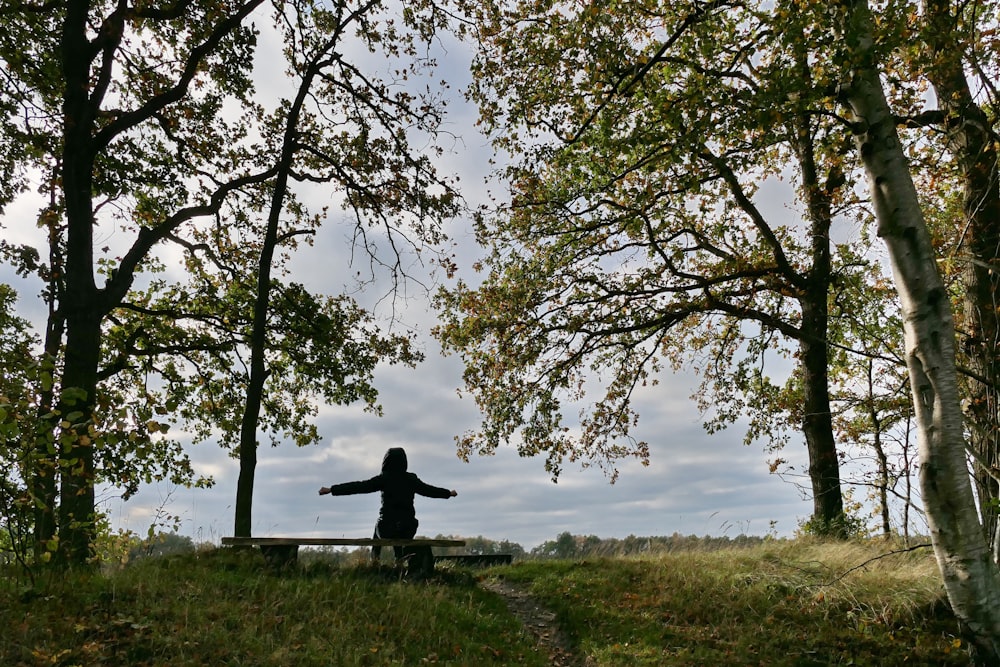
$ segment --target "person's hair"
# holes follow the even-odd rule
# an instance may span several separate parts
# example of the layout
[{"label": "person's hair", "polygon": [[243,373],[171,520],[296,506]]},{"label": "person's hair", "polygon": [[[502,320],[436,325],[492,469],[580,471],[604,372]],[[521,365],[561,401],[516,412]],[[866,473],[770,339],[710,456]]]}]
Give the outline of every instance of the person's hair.
[{"label": "person's hair", "polygon": [[382,461],[382,472],[405,472],[407,469],[407,457],[404,449],[400,447],[394,447],[387,450]]}]

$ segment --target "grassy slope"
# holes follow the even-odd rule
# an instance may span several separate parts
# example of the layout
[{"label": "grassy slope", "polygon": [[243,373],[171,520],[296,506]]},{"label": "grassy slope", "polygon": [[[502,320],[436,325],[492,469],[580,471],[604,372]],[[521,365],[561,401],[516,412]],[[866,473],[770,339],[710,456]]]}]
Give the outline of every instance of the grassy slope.
[{"label": "grassy slope", "polygon": [[968,664],[955,636],[956,623],[946,605],[934,561],[928,550],[889,556],[845,575],[849,570],[885,551],[873,546],[776,542],[753,548],[712,552],[683,552],[638,559],[595,560],[572,563],[526,563],[509,569],[507,580],[521,583],[559,615],[581,651],[602,665],[931,665]]},{"label": "grassy slope", "polygon": [[[548,664],[499,598],[478,588],[471,574],[449,570],[427,582],[399,582],[393,572],[364,566],[336,568],[315,564],[296,572],[271,573],[255,558],[217,551],[197,557],[173,557],[144,562],[115,574],[48,582],[27,593],[8,580],[0,588],[0,665],[285,665]],[[615,558],[568,562],[529,562],[488,572],[522,584],[554,611],[581,651],[600,665],[829,665],[965,664],[954,640],[955,623],[943,603],[940,583],[931,556],[925,551],[888,557],[837,580],[841,574],[880,552],[872,546],[774,542],[760,547],[714,552],[679,552],[641,558]]]},{"label": "grassy slope", "polygon": [[113,575],[50,584],[44,595],[4,595],[0,602],[0,652],[1,665],[281,665],[414,665],[425,661],[461,664],[545,664],[501,601],[477,587],[470,576],[455,574],[426,582],[400,582],[395,571],[364,566],[339,568],[316,565],[294,572],[274,572],[265,567],[259,556],[219,552],[199,557],[171,557],[144,562]]}]

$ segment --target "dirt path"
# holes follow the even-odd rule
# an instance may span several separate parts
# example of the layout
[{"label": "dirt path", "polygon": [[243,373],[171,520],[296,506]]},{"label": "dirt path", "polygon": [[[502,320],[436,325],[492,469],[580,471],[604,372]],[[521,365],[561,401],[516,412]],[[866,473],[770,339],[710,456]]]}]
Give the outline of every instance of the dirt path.
[{"label": "dirt path", "polygon": [[559,627],[556,622],[556,615],[542,606],[527,591],[501,579],[499,580],[485,580],[481,582],[483,588],[501,596],[505,601],[510,611],[521,621],[524,626],[536,639],[541,650],[548,654],[550,664],[559,667],[590,667],[595,664],[587,658],[578,656],[574,653],[571,642],[568,637]]}]

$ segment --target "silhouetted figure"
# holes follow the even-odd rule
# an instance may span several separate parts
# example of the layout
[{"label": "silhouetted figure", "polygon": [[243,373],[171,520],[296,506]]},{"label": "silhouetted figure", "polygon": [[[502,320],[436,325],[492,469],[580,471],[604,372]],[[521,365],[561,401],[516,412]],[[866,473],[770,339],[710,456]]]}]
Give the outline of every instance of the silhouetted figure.
[{"label": "silhouetted figure", "polygon": [[[416,494],[428,497],[446,499],[457,495],[457,491],[429,485],[407,470],[407,458],[403,448],[396,447],[388,449],[384,457],[380,474],[367,480],[348,482],[320,488],[319,494],[338,496],[381,491],[381,507],[374,533],[374,539],[413,539],[416,534],[418,523],[415,515],[414,498]],[[378,560],[382,548],[377,546],[372,549],[373,560]],[[394,547],[395,556],[399,560],[403,555],[403,547]]]}]

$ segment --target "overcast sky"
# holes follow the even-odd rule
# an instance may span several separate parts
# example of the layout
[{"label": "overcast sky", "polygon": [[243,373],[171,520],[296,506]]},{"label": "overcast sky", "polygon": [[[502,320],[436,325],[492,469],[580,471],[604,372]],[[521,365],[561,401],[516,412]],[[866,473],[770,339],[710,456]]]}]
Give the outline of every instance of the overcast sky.
[{"label": "overcast sky", "polygon": [[[424,291],[414,284],[397,315],[404,324],[417,328],[427,360],[417,368],[381,367],[375,377],[385,415],[381,418],[355,407],[322,407],[318,423],[323,443],[300,449],[291,444],[260,448],[254,495],[253,532],[256,536],[370,537],[379,506],[379,496],[318,497],[320,486],[375,476],[386,448],[400,445],[407,450],[411,470],[428,483],[458,490],[458,496],[448,500],[416,498],[421,535],[444,534],[509,539],[528,549],[563,532],[604,537],[682,534],[713,535],[766,534],[790,535],[811,512],[811,504],[793,484],[769,473],[762,445],[743,446],[741,426],[710,436],[702,429],[700,416],[690,397],[697,384],[693,376],[664,374],[656,388],[646,388],[636,403],[642,417],[635,437],[650,442],[651,465],[624,462],[618,482],[612,486],[601,471],[567,465],[556,484],[543,469],[543,458],[521,459],[512,446],[465,463],[457,457],[454,437],[477,426],[480,419],[471,396],[459,397],[462,369],[458,357],[444,357],[428,332],[435,319]],[[178,517],[180,533],[201,541],[216,541],[232,532],[238,463],[209,442],[189,448],[197,471],[215,477],[213,489],[186,489],[166,484],[145,487],[126,503],[110,490],[100,498],[114,525],[144,535],[155,518]],[[314,246],[301,249],[291,279],[319,292],[340,293],[349,282],[350,228],[335,212],[320,231]],[[485,140],[474,129],[475,110],[456,100],[449,116],[449,130],[460,138],[441,168],[461,176],[464,194],[472,203],[486,197],[483,181],[491,154]],[[32,204],[23,203],[10,207],[2,219],[5,237],[13,241],[33,233],[36,212]],[[441,57],[444,75],[457,90],[467,81],[468,54],[452,44]],[[21,282],[3,265],[0,280],[14,284],[21,293],[21,314],[38,318],[42,313],[37,286]],[[457,220],[450,229],[460,263],[467,267],[476,251],[467,221]],[[782,455],[802,468],[805,447],[798,444]],[[381,292],[379,286],[358,298],[371,301]]]}]

